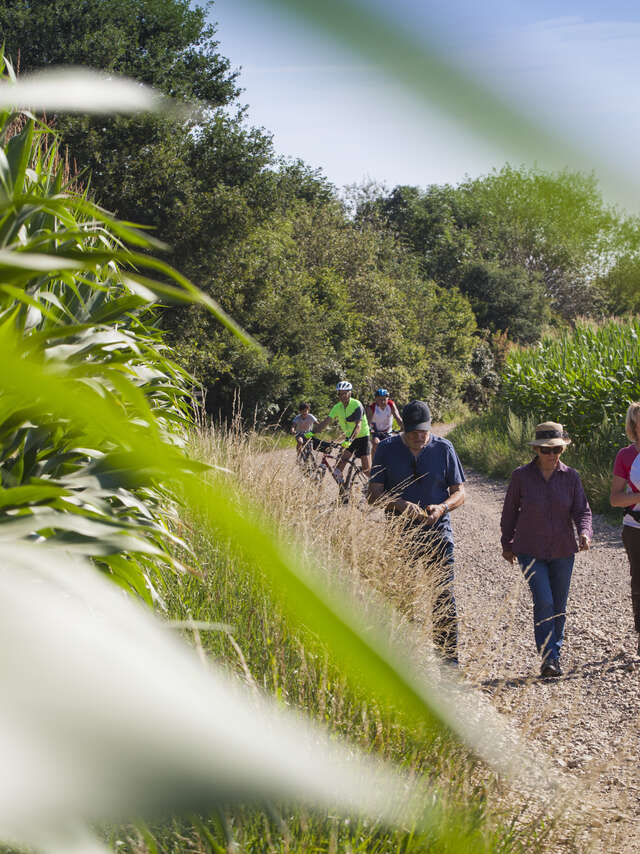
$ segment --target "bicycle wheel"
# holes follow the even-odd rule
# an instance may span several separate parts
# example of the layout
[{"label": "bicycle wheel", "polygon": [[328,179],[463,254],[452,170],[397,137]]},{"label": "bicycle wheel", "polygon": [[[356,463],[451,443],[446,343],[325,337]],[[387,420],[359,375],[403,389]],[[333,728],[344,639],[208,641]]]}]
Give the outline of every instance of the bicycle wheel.
[{"label": "bicycle wheel", "polygon": [[350,497],[352,501],[358,501],[359,503],[366,502],[368,489],[368,478],[364,473],[360,467],[354,467],[353,474],[350,481]]},{"label": "bicycle wheel", "polygon": [[340,499],[343,504],[348,504],[350,500],[360,498],[364,496],[366,487],[368,483],[368,479],[364,474],[360,466],[356,466],[352,461],[347,464],[348,469],[343,482],[339,487],[339,495]]},{"label": "bicycle wheel", "polygon": [[308,477],[312,477],[317,466],[316,460],[315,460],[312,449],[309,443],[306,443],[303,447],[298,458],[299,465],[303,474]]},{"label": "bicycle wheel", "polygon": [[317,465],[315,460],[311,451],[309,450],[306,455],[304,461],[302,469],[305,476],[309,477],[313,477],[315,470]]},{"label": "bicycle wheel", "polygon": [[316,466],[311,473],[311,477],[313,481],[317,484],[321,484],[326,474],[327,468],[326,464],[322,463],[314,465]]}]

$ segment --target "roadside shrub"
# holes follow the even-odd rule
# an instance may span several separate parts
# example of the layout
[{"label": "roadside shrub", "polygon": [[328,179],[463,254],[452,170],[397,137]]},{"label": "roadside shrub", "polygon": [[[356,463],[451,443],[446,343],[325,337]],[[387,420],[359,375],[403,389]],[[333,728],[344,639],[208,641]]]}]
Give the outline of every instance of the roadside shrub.
[{"label": "roadside shrub", "polygon": [[495,369],[494,355],[489,344],[486,340],[480,339],[472,352],[468,378],[463,393],[463,401],[474,411],[481,411],[486,408],[498,389],[500,382],[499,376]]}]

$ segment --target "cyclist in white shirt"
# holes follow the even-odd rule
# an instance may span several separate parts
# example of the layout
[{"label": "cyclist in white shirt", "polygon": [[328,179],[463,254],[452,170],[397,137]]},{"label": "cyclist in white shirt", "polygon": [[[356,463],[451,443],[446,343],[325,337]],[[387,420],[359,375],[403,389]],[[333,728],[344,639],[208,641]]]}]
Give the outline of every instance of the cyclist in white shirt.
[{"label": "cyclist in white shirt", "polygon": [[[307,440],[305,434],[313,430],[314,425],[318,424],[318,420],[310,411],[310,407],[309,403],[303,402],[299,405],[299,413],[292,421],[290,432],[296,434],[297,450],[297,454],[300,455],[302,448]],[[312,440],[315,446],[317,440]]]},{"label": "cyclist in white shirt", "polygon": [[371,427],[372,451],[372,457],[374,456],[378,444],[384,439],[392,436],[393,423],[394,417],[401,431],[403,428],[403,422],[397,407],[393,400],[390,399],[388,390],[384,388],[379,388],[375,393],[375,401],[367,407],[367,413]]}]

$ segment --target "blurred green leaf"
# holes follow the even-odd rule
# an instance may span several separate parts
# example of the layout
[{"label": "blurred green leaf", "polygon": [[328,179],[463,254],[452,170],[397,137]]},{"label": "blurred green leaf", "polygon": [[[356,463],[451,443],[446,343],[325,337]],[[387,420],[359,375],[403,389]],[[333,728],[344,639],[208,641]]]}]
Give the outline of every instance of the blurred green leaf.
[{"label": "blurred green leaf", "polygon": [[59,549],[0,545],[0,636],[3,647],[20,653],[1,658],[0,671],[5,689],[0,700],[0,732],[4,765],[0,788],[0,835],[42,845],[79,822],[124,820],[165,810],[195,809],[238,800],[260,801],[266,796],[298,800],[344,812],[361,812],[389,822],[416,819],[416,804],[405,776],[339,743],[266,700],[242,690],[213,666],[206,668],[154,618],[101,579],[89,565]]}]

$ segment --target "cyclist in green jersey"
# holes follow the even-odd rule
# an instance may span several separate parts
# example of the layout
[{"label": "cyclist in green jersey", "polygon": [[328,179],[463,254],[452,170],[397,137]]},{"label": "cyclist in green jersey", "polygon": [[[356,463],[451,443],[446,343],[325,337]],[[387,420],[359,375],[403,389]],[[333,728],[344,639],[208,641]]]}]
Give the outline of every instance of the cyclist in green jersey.
[{"label": "cyclist in green jersey", "polygon": [[370,430],[364,406],[359,401],[352,397],[352,384],[347,381],[337,382],[336,389],[339,400],[330,411],[329,416],[319,423],[314,429],[318,432],[326,428],[331,421],[337,421],[349,444],[343,452],[339,461],[334,470],[333,475],[338,483],[342,482],[344,467],[353,454],[360,459],[363,472],[368,478],[371,467],[371,453]]}]

